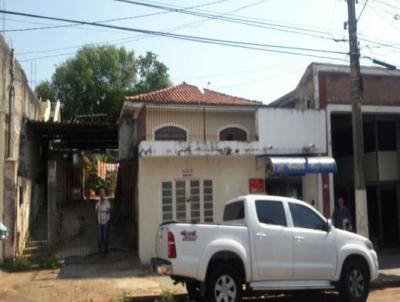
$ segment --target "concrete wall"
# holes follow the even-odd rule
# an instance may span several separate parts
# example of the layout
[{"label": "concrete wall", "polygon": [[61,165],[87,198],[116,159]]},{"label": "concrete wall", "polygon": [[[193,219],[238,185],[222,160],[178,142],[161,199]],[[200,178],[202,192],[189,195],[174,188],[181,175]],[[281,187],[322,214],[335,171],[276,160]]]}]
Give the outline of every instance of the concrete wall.
[{"label": "concrete wall", "polygon": [[[260,144],[266,146],[270,145],[272,147],[268,154],[290,154],[313,153],[321,153],[325,154],[327,152],[326,139],[326,122],[325,111],[309,110],[306,111],[290,109],[270,108],[263,108],[259,110],[259,138]],[[304,151],[304,147],[310,144],[315,146],[308,151]]]},{"label": "concrete wall", "polygon": [[306,174],[306,175],[302,177],[303,200],[311,204],[311,200],[315,202],[314,207],[320,211],[321,211],[322,214],[322,200],[319,200],[318,191],[318,174]]},{"label": "concrete wall", "polygon": [[[29,225],[30,213],[32,206],[37,207],[40,196],[36,195],[37,200],[32,199],[37,185],[34,181],[37,177],[39,161],[38,157],[39,153],[37,137],[30,133],[26,125],[26,120],[37,120],[41,118],[41,104],[29,86],[26,75],[17,61],[12,59],[12,52],[5,42],[2,36],[0,36],[0,138],[0,219],[4,221],[10,232],[10,239],[2,243],[3,247],[0,251],[0,261],[4,258],[11,259],[22,249]],[[14,96],[10,99],[9,95],[10,87],[14,87]],[[7,142],[11,143],[11,153],[6,152]],[[8,126],[7,119],[11,121],[11,130]],[[11,142],[8,138],[7,132],[11,134]],[[11,69],[14,74],[14,81],[12,81]]]},{"label": "concrete wall", "polygon": [[[209,179],[213,181],[214,217],[214,221],[218,223],[222,221],[223,208],[226,201],[237,196],[249,193],[248,184],[250,178],[265,178],[264,160],[257,160],[255,156],[238,156],[234,157],[220,156],[204,157],[185,157],[141,158],[139,161],[138,189],[139,225],[139,256],[142,262],[147,263],[154,254],[154,241],[157,228],[162,219],[161,204],[161,181],[173,181],[183,179],[194,179],[198,180]],[[192,169],[192,177],[188,178],[184,178],[182,174],[182,169]]]}]

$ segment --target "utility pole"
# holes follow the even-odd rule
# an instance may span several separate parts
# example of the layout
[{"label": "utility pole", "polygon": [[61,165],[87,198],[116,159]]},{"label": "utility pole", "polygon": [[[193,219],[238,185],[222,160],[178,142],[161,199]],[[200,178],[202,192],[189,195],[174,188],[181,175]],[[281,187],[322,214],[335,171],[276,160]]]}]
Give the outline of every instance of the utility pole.
[{"label": "utility pole", "polygon": [[364,156],[363,129],[363,123],[361,106],[362,92],[362,80],[359,61],[360,55],[357,37],[357,23],[355,5],[355,0],[347,0],[348,10],[348,24],[350,51],[350,66],[351,88],[352,116],[353,151],[354,175],[356,222],[357,233],[367,237],[369,237],[368,225],[368,216],[366,191],[363,162]]}]

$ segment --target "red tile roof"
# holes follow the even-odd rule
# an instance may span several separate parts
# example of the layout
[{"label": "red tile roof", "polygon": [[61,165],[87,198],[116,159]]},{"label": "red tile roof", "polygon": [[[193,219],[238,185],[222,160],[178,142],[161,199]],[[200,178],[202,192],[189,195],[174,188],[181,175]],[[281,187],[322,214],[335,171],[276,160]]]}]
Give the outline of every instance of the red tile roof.
[{"label": "red tile roof", "polygon": [[158,104],[195,104],[218,105],[227,105],[250,106],[263,106],[262,102],[245,99],[228,95],[204,88],[204,93],[196,86],[183,82],[181,84],[167,88],[152,92],[133,96],[127,96],[124,100],[134,102],[142,102]]}]

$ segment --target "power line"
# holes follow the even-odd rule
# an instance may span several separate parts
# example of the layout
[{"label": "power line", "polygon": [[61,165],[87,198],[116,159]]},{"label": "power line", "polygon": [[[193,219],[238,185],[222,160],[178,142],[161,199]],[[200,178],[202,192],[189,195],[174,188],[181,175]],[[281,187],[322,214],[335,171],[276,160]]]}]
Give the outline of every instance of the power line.
[{"label": "power line", "polygon": [[363,7],[357,19],[357,23],[359,21],[367,5],[369,0],[365,0],[364,6]]},{"label": "power line", "polygon": [[285,25],[269,22],[253,21],[247,18],[231,17],[214,14],[185,10],[187,11],[179,11],[179,9],[170,6],[160,5],[153,4],[136,1],[124,0],[115,0],[113,1],[123,2],[140,6],[180,13],[199,17],[208,18],[224,21],[232,23],[245,25],[255,27],[286,32],[290,33],[303,35],[310,36],[322,39],[332,40],[336,42],[345,42],[348,40],[342,39],[337,39],[330,33],[317,30],[307,29],[302,28],[298,27]]},{"label": "power line", "polygon": [[[295,47],[280,45],[265,44],[218,39],[195,36],[187,35],[175,34],[164,32],[141,29],[112,25],[95,23],[81,20],[77,20],[45,16],[12,11],[0,10],[0,13],[23,16],[33,18],[43,19],[94,26],[102,27],[134,32],[177,39],[208,44],[213,44],[246,49],[250,49],[270,52],[279,53],[322,58],[327,58],[335,60],[343,60],[340,58],[326,57],[305,53],[303,52],[314,52],[347,55],[345,52],[333,51],[324,50],[300,47]],[[302,51],[302,53],[294,52],[295,50]]]},{"label": "power line", "polygon": [[[87,44],[82,44],[73,46],[43,50],[29,51],[22,52],[15,54],[19,56],[30,54],[35,54],[51,52],[72,49],[76,49],[81,47],[87,45]],[[145,35],[139,35],[131,37],[116,39],[104,41],[97,42],[93,44],[100,44],[120,42],[116,44],[125,44],[141,40],[141,39],[145,38]],[[200,20],[202,21],[197,21],[183,24],[166,30],[166,31],[171,32],[177,31],[182,28],[199,24],[209,21],[210,20]],[[229,14],[233,12],[237,12],[242,10],[259,4],[269,0],[261,0],[235,9],[227,13],[222,14]],[[214,4],[226,1],[231,1],[229,0],[224,0],[222,1],[211,2],[207,4],[209,5]],[[39,57],[39,59],[44,59],[47,57]],[[153,15],[155,14],[147,14],[146,16]],[[204,6],[208,3],[200,5]],[[164,13],[170,13],[168,12],[161,12]],[[71,52],[67,54],[72,54]],[[23,61],[28,61],[27,59]],[[59,55],[62,56],[63,54]],[[144,16],[146,15],[141,15]]]},{"label": "power line", "polygon": [[[41,27],[22,28],[18,29],[14,29],[6,30],[6,32],[18,32],[29,31],[42,30],[62,28],[67,28],[80,26],[80,24],[67,24],[65,25],[49,25]],[[104,20],[94,21],[96,23],[104,23],[122,21],[137,19],[142,18],[159,15],[171,13],[169,12],[155,12],[157,13],[152,13],[133,16],[127,17],[108,19]],[[232,1],[230,0],[216,0],[218,1],[214,1],[193,6],[188,7],[184,7],[178,10],[182,10],[193,9],[218,4],[223,2]]]}]

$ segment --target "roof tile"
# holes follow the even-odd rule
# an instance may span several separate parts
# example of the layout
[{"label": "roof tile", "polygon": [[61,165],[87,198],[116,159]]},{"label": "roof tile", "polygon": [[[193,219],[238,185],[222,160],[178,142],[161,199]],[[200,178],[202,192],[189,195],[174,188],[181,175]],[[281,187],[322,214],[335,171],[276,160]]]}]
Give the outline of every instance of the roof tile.
[{"label": "roof tile", "polygon": [[196,86],[183,82],[181,84],[152,92],[133,96],[127,96],[124,100],[134,102],[142,102],[158,104],[193,104],[222,105],[253,106],[263,106],[262,102],[250,100],[232,96],[207,89],[204,89],[204,93]]}]

